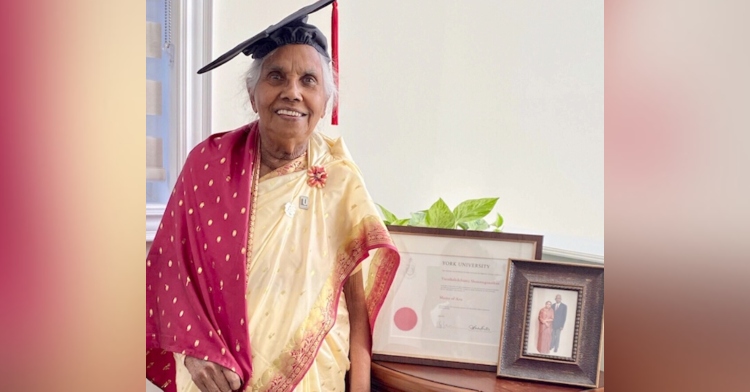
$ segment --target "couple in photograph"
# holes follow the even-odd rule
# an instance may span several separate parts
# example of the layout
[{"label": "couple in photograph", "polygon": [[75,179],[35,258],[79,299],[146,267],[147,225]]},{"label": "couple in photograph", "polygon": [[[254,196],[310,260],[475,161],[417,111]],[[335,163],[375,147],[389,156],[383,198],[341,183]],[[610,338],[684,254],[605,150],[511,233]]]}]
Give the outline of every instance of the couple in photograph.
[{"label": "couple in photograph", "polygon": [[548,354],[551,350],[557,352],[559,345],[560,333],[564,326],[567,313],[567,306],[561,302],[561,295],[557,293],[554,304],[550,301],[546,302],[544,307],[540,310],[538,318],[539,322],[538,328],[537,345],[537,352],[544,354]]}]

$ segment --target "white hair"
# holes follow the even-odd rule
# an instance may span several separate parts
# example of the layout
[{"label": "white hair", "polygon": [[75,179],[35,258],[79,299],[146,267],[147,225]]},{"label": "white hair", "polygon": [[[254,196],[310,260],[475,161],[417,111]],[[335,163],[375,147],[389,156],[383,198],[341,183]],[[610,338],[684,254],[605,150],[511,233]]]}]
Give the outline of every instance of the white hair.
[{"label": "white hair", "polygon": [[[323,54],[316,52],[320,58],[323,74],[323,85],[327,101],[333,100],[335,102],[338,92],[334,79],[334,73],[330,61]],[[245,74],[245,82],[248,93],[252,95],[261,75],[262,66],[266,58],[275,52],[276,48],[261,59],[254,59],[249,68]],[[331,109],[334,105],[327,105]]]}]

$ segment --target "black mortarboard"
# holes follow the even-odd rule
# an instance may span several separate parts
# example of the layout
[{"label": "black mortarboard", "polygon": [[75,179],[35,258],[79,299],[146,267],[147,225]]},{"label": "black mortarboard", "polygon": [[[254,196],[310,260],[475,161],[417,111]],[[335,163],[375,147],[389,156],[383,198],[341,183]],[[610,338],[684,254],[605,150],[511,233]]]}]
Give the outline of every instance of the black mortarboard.
[{"label": "black mortarboard", "polygon": [[318,28],[312,25],[305,23],[309,14],[313,13],[332,3],[335,0],[321,0],[302,8],[288,16],[278,23],[269,27],[263,31],[233,48],[199,70],[198,74],[204,73],[222,65],[242,52],[247,56],[251,55],[255,59],[262,58],[276,48],[289,44],[306,44],[313,47],[330,60],[327,50],[327,39]]}]

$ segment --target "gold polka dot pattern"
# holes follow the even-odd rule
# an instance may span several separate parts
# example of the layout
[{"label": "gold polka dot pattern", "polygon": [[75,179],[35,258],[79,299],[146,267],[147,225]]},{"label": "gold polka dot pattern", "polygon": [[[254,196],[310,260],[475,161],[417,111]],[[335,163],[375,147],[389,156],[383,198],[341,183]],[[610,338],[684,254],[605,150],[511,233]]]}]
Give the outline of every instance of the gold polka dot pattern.
[{"label": "gold polka dot pattern", "polygon": [[[257,158],[257,124],[253,123],[230,132],[212,135],[192,150],[177,180],[147,259],[147,364],[154,364],[147,369],[147,379],[162,377],[163,367],[174,362],[172,351],[222,363],[225,367],[237,369],[243,379],[249,379],[250,350],[243,350],[251,344],[246,328],[228,327],[231,314],[231,324],[240,325],[238,316],[245,313],[245,304],[228,298],[244,298],[245,288],[244,274],[248,219],[252,214],[250,194],[252,176],[244,175],[253,171]],[[212,304],[211,316],[197,303]],[[203,342],[221,336],[219,344]],[[156,385],[164,385],[168,380],[163,380]],[[226,355],[231,348],[234,354],[230,356]]]}]

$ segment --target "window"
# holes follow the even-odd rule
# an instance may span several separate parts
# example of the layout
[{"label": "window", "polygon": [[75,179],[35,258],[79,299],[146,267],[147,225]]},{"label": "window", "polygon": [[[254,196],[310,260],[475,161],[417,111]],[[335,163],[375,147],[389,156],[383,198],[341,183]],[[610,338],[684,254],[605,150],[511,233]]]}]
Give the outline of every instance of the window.
[{"label": "window", "polygon": [[190,150],[199,142],[210,134],[210,77],[197,75],[195,71],[210,60],[211,1],[189,0],[146,0],[146,179],[146,241],[152,241],[177,176]]}]

